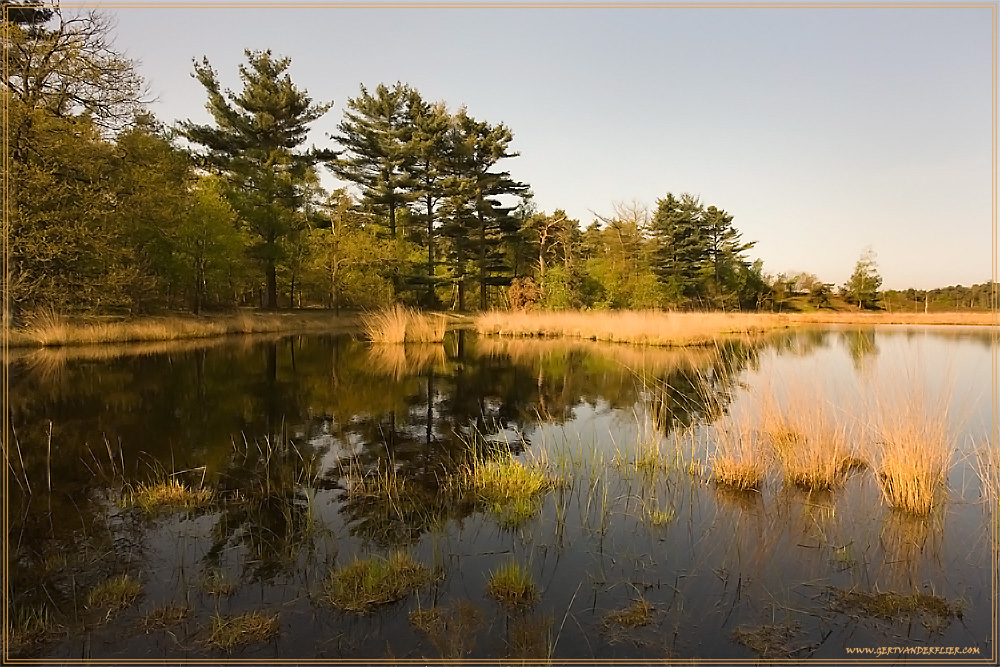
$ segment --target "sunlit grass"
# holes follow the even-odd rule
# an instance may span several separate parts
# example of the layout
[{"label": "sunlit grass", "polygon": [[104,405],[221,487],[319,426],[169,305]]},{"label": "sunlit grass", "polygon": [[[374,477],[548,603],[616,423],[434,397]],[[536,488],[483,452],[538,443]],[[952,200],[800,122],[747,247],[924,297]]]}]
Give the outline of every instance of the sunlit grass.
[{"label": "sunlit grass", "polygon": [[510,561],[491,572],[487,586],[487,592],[505,606],[514,607],[533,604],[538,596],[536,585],[529,572],[521,569],[520,565],[514,561]]},{"label": "sunlit grass", "polygon": [[12,616],[8,638],[10,651],[15,654],[30,650],[47,640],[59,629],[52,614],[47,607],[32,607],[27,609],[18,609]]},{"label": "sunlit grass", "polygon": [[124,319],[72,318],[50,309],[40,311],[27,319],[25,326],[11,330],[10,345],[56,346],[144,341],[164,341],[236,334],[263,333],[285,331],[319,331],[345,327],[354,324],[354,318],[337,318],[328,314],[285,313],[281,314],[244,313],[220,316],[173,316]]},{"label": "sunlit grass", "polygon": [[409,595],[431,580],[431,571],[405,553],[397,552],[387,558],[375,557],[364,560],[356,559],[349,564],[331,572],[324,584],[326,599],[334,606],[343,610],[358,613],[368,612],[376,607],[398,601]]},{"label": "sunlit grass", "polygon": [[716,448],[709,461],[713,481],[723,486],[742,491],[754,491],[760,488],[764,480],[767,468],[761,438],[758,432],[742,424],[717,424],[714,429]]},{"label": "sunlit grass", "polygon": [[142,593],[142,586],[140,581],[128,574],[122,574],[102,581],[95,585],[89,592],[86,598],[86,605],[91,608],[101,608],[113,611],[126,608],[138,600]]},{"label": "sunlit grass", "polygon": [[927,515],[942,500],[951,454],[951,444],[947,427],[948,414],[946,405],[927,405],[922,395],[914,393],[897,401],[879,400],[875,421],[878,462],[876,468],[876,473],[883,498],[893,508],[916,515]]},{"label": "sunlit grass", "polygon": [[226,618],[217,614],[212,617],[208,644],[212,646],[228,652],[240,646],[264,641],[277,635],[280,630],[277,614],[269,615],[259,612],[250,612]]},{"label": "sunlit grass", "polygon": [[756,333],[787,326],[787,318],[783,315],[740,314],[712,312],[614,311],[589,312],[573,311],[522,311],[510,312],[490,311],[475,317],[475,325],[480,334],[506,336],[573,337],[601,341],[673,346],[709,344],[721,335]]},{"label": "sunlit grass", "polygon": [[447,324],[446,318],[442,315],[422,313],[412,309],[397,305],[391,308],[364,314],[361,319],[364,332],[373,343],[402,343],[406,342],[425,343],[438,343],[444,340]]},{"label": "sunlit grass", "polygon": [[170,478],[154,482],[141,483],[132,488],[127,489],[123,494],[123,506],[137,508],[147,514],[152,514],[177,509],[188,509],[208,506],[212,502],[214,493],[208,489],[193,489],[174,478]]},{"label": "sunlit grass", "polygon": [[508,454],[496,459],[476,457],[458,471],[454,481],[461,495],[470,495],[476,504],[485,507],[497,517],[501,524],[510,527],[520,526],[540,512],[542,496],[555,487],[557,481],[537,464],[526,464]]},{"label": "sunlit grass", "polygon": [[189,618],[191,609],[188,606],[180,604],[165,604],[156,607],[144,616],[141,620],[139,625],[142,630],[147,633],[166,628],[182,623]]}]

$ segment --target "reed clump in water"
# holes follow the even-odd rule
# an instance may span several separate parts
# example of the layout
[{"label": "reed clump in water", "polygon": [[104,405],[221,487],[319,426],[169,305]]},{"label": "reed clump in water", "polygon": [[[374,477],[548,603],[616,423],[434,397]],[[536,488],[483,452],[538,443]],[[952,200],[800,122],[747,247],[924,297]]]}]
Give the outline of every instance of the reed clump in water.
[{"label": "reed clump in water", "polygon": [[269,615],[259,612],[248,612],[237,616],[223,617],[219,615],[212,616],[210,635],[208,639],[209,645],[227,651],[231,651],[240,646],[264,641],[278,634],[280,629],[278,621],[278,615]]},{"label": "reed clump in water", "polygon": [[885,500],[891,507],[914,515],[925,516],[940,502],[943,494],[951,455],[947,423],[948,411],[946,405],[926,406],[922,395],[912,394],[897,402],[879,401],[875,421],[878,461],[876,473],[880,489]]},{"label": "reed clump in water", "polygon": [[762,486],[766,472],[766,461],[760,435],[746,424],[724,425],[715,426],[716,449],[710,459],[713,480],[718,484],[738,491],[756,491]]},{"label": "reed clump in water", "polygon": [[147,514],[151,515],[176,509],[191,509],[209,506],[215,497],[210,489],[194,489],[174,478],[170,478],[148,483],[141,483],[134,487],[126,490],[123,494],[122,503],[124,507],[135,507]]},{"label": "reed clump in water", "polygon": [[443,315],[427,314],[397,305],[394,307],[362,315],[362,328],[369,339],[374,343],[438,343],[444,340],[448,320]]},{"label": "reed clump in water", "polygon": [[786,483],[807,491],[825,491],[840,487],[850,470],[867,465],[859,447],[860,437],[853,421],[834,416],[829,400],[813,387],[799,387],[794,390],[780,409],[772,396],[766,396],[762,408],[762,429],[774,455],[781,466]]},{"label": "reed clump in water", "polygon": [[648,625],[652,622],[653,614],[653,605],[643,598],[639,598],[626,608],[618,611],[608,613],[604,619],[605,625],[615,625],[627,627],[639,627]]},{"label": "reed clump in water", "polygon": [[89,592],[86,599],[86,606],[92,608],[100,608],[115,611],[126,608],[138,600],[142,593],[142,584],[135,578],[128,574],[124,574],[111,577],[96,584]]},{"label": "reed clump in water", "polygon": [[534,603],[538,596],[536,585],[529,572],[522,570],[519,564],[513,560],[502,565],[496,570],[491,572],[487,587],[487,592],[502,604],[509,607],[525,606]]},{"label": "reed clump in water", "polygon": [[520,526],[537,514],[541,508],[541,500],[544,494],[556,487],[556,480],[544,471],[540,465],[523,463],[508,453],[497,459],[474,456],[470,462],[461,467],[452,482],[459,495],[470,497],[474,503],[489,510],[499,519],[501,524],[508,527]]},{"label": "reed clump in water", "polygon": [[334,607],[357,613],[365,613],[377,607],[403,599],[431,580],[431,571],[402,552],[396,552],[387,558],[375,557],[365,560],[356,559],[347,565],[331,572],[324,584],[326,598]]}]

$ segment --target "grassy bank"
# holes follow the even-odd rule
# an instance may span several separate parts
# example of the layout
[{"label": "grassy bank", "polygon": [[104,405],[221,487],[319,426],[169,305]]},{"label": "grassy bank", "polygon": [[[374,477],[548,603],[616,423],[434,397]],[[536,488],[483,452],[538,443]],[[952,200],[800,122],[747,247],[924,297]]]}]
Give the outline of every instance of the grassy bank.
[{"label": "grassy bank", "polygon": [[516,337],[568,337],[600,341],[669,346],[686,346],[712,343],[719,336],[755,334],[798,325],[823,324],[887,325],[892,324],[921,325],[998,325],[997,315],[992,313],[874,313],[858,311],[826,311],[788,314],[758,313],[630,311],[514,311],[510,312],[492,311],[474,317],[475,327],[481,334]]},{"label": "grassy bank", "polygon": [[23,326],[10,329],[10,346],[42,347],[151,341],[167,341],[213,337],[234,334],[337,331],[358,326],[359,316],[352,314],[338,317],[326,312],[261,313],[245,311],[237,314],[202,316],[184,315],[154,316],[124,319],[85,317],[73,318],[49,312],[30,317]]}]

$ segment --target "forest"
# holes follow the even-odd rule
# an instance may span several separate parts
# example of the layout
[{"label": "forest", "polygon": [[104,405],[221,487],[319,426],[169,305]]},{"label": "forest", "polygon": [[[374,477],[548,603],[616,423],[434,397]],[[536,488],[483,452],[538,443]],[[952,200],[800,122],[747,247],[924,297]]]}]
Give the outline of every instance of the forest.
[{"label": "forest", "polygon": [[[506,124],[476,118],[464,106],[450,112],[447,102],[425,100],[415,88],[402,82],[365,87],[346,102],[336,133],[318,147],[305,145],[311,122],[332,111],[332,103],[317,102],[289,76],[290,60],[267,51],[246,51],[239,92],[225,89],[208,59],[194,61],[193,74],[202,85],[213,122],[204,126],[189,120],[167,126],[148,112],[148,91],[135,63],[114,49],[111,19],[100,11],[66,14],[58,6],[4,1],[7,103],[9,252],[6,279],[14,318],[46,308],[68,313],[153,313],[166,310],[224,310],[236,307],[370,309],[397,303],[429,309],[464,311],[475,308],[796,310],[828,307],[981,309],[989,305],[990,284],[932,292],[883,292],[873,251],[862,255],[850,280],[838,288],[812,275],[771,275],[747,254],[756,242],[743,239],[732,214],[691,194],[666,192],[653,204],[614,201],[609,214],[584,225],[561,210],[538,211],[530,185],[513,177],[514,133]],[[327,192],[320,183],[324,170],[349,186]]]}]

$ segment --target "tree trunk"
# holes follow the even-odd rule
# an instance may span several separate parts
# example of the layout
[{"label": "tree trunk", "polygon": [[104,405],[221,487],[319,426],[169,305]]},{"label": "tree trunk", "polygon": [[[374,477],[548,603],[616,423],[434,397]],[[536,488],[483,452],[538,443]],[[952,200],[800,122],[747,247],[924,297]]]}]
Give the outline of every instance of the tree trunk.
[{"label": "tree trunk", "polygon": [[434,273],[434,247],[433,224],[432,199],[429,195],[426,200],[427,212],[427,230],[428,260],[428,274],[427,303],[428,307],[433,307],[435,302],[434,287],[433,281]]},{"label": "tree trunk", "polygon": [[486,261],[486,226],[484,217],[482,211],[479,212],[480,230],[480,256],[479,260],[480,276],[481,306],[481,310],[487,310],[487,284]]},{"label": "tree trunk", "polygon": [[274,259],[268,259],[266,270],[266,304],[265,306],[267,310],[278,311],[277,294],[276,268]]}]

